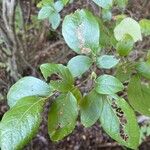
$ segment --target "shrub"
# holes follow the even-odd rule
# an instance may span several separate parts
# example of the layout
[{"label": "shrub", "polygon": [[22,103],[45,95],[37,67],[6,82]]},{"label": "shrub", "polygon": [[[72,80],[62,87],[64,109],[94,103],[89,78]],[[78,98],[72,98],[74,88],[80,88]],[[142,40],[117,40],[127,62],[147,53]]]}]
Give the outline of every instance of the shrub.
[{"label": "shrub", "polygon": [[[112,16],[111,10],[115,4],[121,9],[124,10],[128,0],[93,0],[102,10],[101,18],[95,15],[89,10],[83,9],[79,9],[64,18],[62,25],[62,34],[68,46],[78,54],[69,61],[67,65],[47,63],[40,66],[41,71],[46,82],[31,76],[25,77],[21,79],[10,88],[7,97],[10,108],[4,115],[0,124],[0,145],[2,150],[16,150],[21,149],[34,137],[38,130],[42,119],[40,114],[43,112],[44,104],[56,93],[60,93],[52,103],[48,116],[48,130],[51,140],[56,141],[62,140],[66,136],[74,130],[78,116],[80,116],[81,123],[86,127],[92,126],[95,122],[99,122],[108,135],[122,145],[135,150],[139,145],[140,136],[138,123],[135,114],[134,110],[145,115],[150,116],[150,104],[149,100],[150,96],[150,87],[146,85],[142,82],[142,78],[149,80],[150,78],[150,61],[149,52],[145,61],[140,61],[130,60],[130,55],[133,51],[135,43],[142,40],[142,36],[150,36],[150,20],[144,19],[139,22],[139,23],[132,18],[122,15]],[[42,0],[38,5],[41,9],[38,16],[39,19],[48,19],[54,30],[58,27],[61,21],[60,12],[70,1],[68,0],[59,0],[55,2],[52,0]],[[91,81],[91,87],[90,92],[83,96],[75,82],[77,77],[81,76],[88,71],[88,76],[86,80]],[[114,75],[103,73],[106,70],[114,68]],[[50,75],[56,75],[58,80],[49,80]],[[96,69],[101,70],[101,74],[97,74]],[[128,94],[124,97],[122,93]]]}]

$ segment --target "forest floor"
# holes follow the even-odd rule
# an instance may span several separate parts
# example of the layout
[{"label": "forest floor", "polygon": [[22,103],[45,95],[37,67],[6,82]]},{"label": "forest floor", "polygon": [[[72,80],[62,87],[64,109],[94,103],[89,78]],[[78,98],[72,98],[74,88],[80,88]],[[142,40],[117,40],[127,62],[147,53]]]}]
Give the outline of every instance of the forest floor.
[{"label": "forest floor", "polygon": [[[51,104],[48,102],[45,107],[45,110],[43,114],[43,120],[41,124],[40,129],[38,133],[34,139],[28,144],[24,150],[99,150],[97,149],[106,150],[124,150],[124,148],[119,145],[108,136],[102,129],[99,123],[96,124],[90,128],[85,128],[78,122],[76,127],[72,134],[67,137],[63,140],[57,143],[54,143],[51,141],[47,132],[47,115]],[[75,55],[75,53],[69,50],[69,49],[66,45],[63,40],[60,36],[61,32],[61,29],[59,29],[55,32],[53,32],[53,36],[51,37],[48,36],[47,39],[41,40],[38,45],[35,46],[37,47],[36,51],[30,53],[30,57],[28,57],[29,61],[33,67],[38,68],[40,64],[47,62],[53,62],[66,64],[69,59]],[[144,0],[132,0],[126,10],[126,14],[131,16],[137,20],[144,18],[150,19],[150,3],[147,4]],[[150,46],[150,38],[145,38],[143,42],[136,45],[135,49],[139,57],[143,57],[144,53]],[[67,13],[72,12],[78,8],[85,7],[84,2],[79,2],[72,5],[65,9],[64,15],[67,11]],[[2,118],[3,114],[8,110],[7,101],[3,100],[4,101],[0,101],[0,118]],[[141,150],[150,150],[150,137],[148,137],[141,145],[139,148]],[[11,80],[10,82],[6,71],[2,68],[0,71],[0,77],[7,83],[12,84]],[[39,69],[37,73],[33,73],[29,68],[25,68],[24,72],[21,76],[32,75],[40,77]],[[0,87],[0,93],[7,93],[9,87],[5,84]],[[88,91],[87,84],[81,86],[81,91],[84,92]]]}]

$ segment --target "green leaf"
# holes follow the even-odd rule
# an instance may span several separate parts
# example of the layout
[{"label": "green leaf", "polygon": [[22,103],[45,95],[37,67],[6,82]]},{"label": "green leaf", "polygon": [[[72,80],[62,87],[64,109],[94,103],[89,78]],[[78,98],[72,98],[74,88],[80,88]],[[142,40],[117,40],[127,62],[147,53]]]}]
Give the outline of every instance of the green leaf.
[{"label": "green leaf", "polygon": [[116,49],[119,55],[122,56],[127,56],[132,50],[134,45],[134,41],[132,37],[128,34],[126,34],[123,39],[118,42],[116,46]]},{"label": "green leaf", "polygon": [[150,79],[150,62],[146,61],[148,62],[140,62],[136,65],[136,69],[140,75],[141,75],[147,79]]},{"label": "green leaf", "polygon": [[74,96],[76,99],[79,104],[82,99],[82,95],[80,91],[77,87],[75,87],[71,90],[70,91]]},{"label": "green leaf", "polygon": [[54,0],[44,0],[40,1],[37,5],[38,8],[42,8],[40,7],[45,6],[52,5],[54,2]]},{"label": "green leaf", "polygon": [[142,33],[146,36],[150,36],[150,20],[148,19],[142,19],[139,23],[141,27]]},{"label": "green leaf", "polygon": [[128,16],[124,14],[119,14],[121,15],[117,15],[115,16],[116,24],[117,25],[124,19]]},{"label": "green leaf", "polygon": [[49,21],[52,25],[52,27],[55,31],[57,29],[61,21],[60,14],[58,13],[52,13],[50,17],[49,16]]},{"label": "green leaf", "polygon": [[102,9],[102,16],[103,20],[110,21],[112,18],[112,13],[110,9]]},{"label": "green leaf", "polygon": [[50,136],[53,141],[58,141],[62,139],[66,136],[72,132],[75,127],[78,114],[78,110],[77,101],[70,91],[69,93],[60,95],[54,102],[51,107],[50,111],[48,115],[48,131]]},{"label": "green leaf", "polygon": [[64,5],[62,1],[58,0],[60,1],[56,1],[54,4],[54,8],[58,11],[56,12],[59,12],[63,9]]},{"label": "green leaf", "polygon": [[114,36],[113,31],[110,27],[107,26],[107,23],[104,23],[102,20],[98,19],[99,21],[100,27],[102,32],[103,31],[102,33],[101,31],[100,46],[105,49],[107,48],[110,48],[115,47],[115,46],[117,42]]},{"label": "green leaf", "polygon": [[54,80],[50,81],[51,86],[55,89],[58,90],[59,90],[63,92],[67,92],[67,91],[72,89],[74,82],[73,76],[72,75],[67,67],[60,64],[55,64],[45,63],[47,64],[42,64],[40,67],[42,73],[45,79],[47,80],[48,78],[49,77],[54,74],[55,75],[56,75],[61,79],[57,80],[53,81]]},{"label": "green leaf", "polygon": [[117,40],[119,41],[123,39],[126,34],[128,34],[133,38],[134,42],[137,42],[138,40],[142,40],[142,38],[140,26],[138,23],[138,22],[131,18],[128,17],[124,19],[115,27],[114,32],[114,33],[116,40]]},{"label": "green leaf", "polygon": [[64,5],[65,5],[71,0],[61,0]]},{"label": "green leaf", "polygon": [[15,10],[15,21],[14,19],[15,29],[17,34],[20,33],[23,28],[23,20],[21,12],[21,8],[17,5],[16,9]]},{"label": "green leaf", "polygon": [[114,57],[116,56],[112,55],[104,55],[97,58],[97,65],[99,68],[110,69],[117,65],[119,62],[119,60]]},{"label": "green leaf", "polygon": [[128,87],[128,98],[129,102],[134,109],[144,115],[150,116],[150,100],[149,102],[150,96],[150,87],[145,85],[141,84],[140,78],[137,76],[133,76],[130,81]]},{"label": "green leaf", "polygon": [[96,91],[101,94],[113,94],[123,90],[124,88],[123,84],[116,78],[110,75],[109,75],[103,74],[105,75],[102,75],[96,79]]},{"label": "green leaf", "polygon": [[105,99],[102,112],[100,116],[100,121],[101,125],[108,135],[115,140],[120,144],[130,148],[133,149],[137,149],[137,148],[139,145],[139,140],[140,136],[139,129],[136,118],[134,112],[125,100],[121,98],[115,99],[117,100],[111,99],[108,96],[107,99]]},{"label": "green leaf", "polygon": [[23,148],[36,134],[40,125],[41,121],[41,114],[40,114],[43,110],[43,106],[45,102],[43,98],[35,97],[26,97],[17,102],[17,104],[7,112],[5,114],[0,123],[0,144],[1,150],[18,150],[23,149]]},{"label": "green leaf", "polygon": [[52,28],[55,29],[59,26],[61,20],[60,16],[58,12],[59,12],[61,8],[58,8],[57,3],[49,5],[44,5],[39,12],[38,17],[38,19],[43,20],[44,19],[48,19],[51,24],[52,24]]},{"label": "green leaf", "polygon": [[43,6],[39,12],[38,15],[38,19],[42,20],[45,19],[49,18],[51,15],[51,14],[55,12],[54,8],[52,6],[48,5],[44,6]]},{"label": "green leaf", "polygon": [[132,64],[128,63],[124,63],[122,64],[121,64],[118,66],[116,71],[115,76],[117,78],[123,83],[128,80],[129,80],[132,74],[134,68]]},{"label": "green leaf", "polygon": [[110,8],[108,7],[112,6],[113,1],[111,0],[93,0],[97,5],[103,8]]},{"label": "green leaf", "polygon": [[62,29],[62,33],[65,40],[69,47],[73,50],[78,53],[84,53],[86,54],[92,51],[92,52],[96,52],[98,50],[99,46],[99,42],[100,34],[99,25],[96,19],[92,13],[90,11],[82,9],[83,10],[78,10],[73,14],[67,15],[64,20],[63,22]]},{"label": "green leaf", "polygon": [[103,102],[104,96],[99,94],[94,90],[93,89],[90,93],[83,98],[80,104],[81,118],[81,122],[85,127],[89,127],[93,125],[99,118],[103,108]]},{"label": "green leaf", "polygon": [[128,4],[128,0],[115,0],[115,2],[121,9],[122,7],[124,10],[127,5]]},{"label": "green leaf", "polygon": [[22,98],[29,96],[38,96],[45,97],[50,95],[51,93],[51,89],[49,85],[41,80],[34,77],[28,76],[30,77],[25,77],[16,82],[10,89],[7,95],[8,103],[9,106],[12,107]]},{"label": "green leaf", "polygon": [[72,74],[74,78],[75,77],[80,76],[87,71],[88,71],[88,70],[92,64],[93,63],[91,59],[89,57],[81,55],[74,57],[69,61],[67,66]]}]

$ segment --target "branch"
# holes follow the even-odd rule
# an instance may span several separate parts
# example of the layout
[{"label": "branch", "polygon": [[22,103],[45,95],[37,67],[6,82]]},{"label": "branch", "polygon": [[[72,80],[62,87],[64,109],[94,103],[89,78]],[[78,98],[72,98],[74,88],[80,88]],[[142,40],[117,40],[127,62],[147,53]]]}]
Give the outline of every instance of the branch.
[{"label": "branch", "polygon": [[[8,36],[4,28],[3,28],[3,24],[0,22],[0,34],[4,41],[7,42],[5,43],[6,44],[6,46],[8,49],[11,49],[12,42],[11,42],[10,38]],[[7,43],[7,44],[6,43]]]},{"label": "branch", "polygon": [[16,49],[17,45],[16,39],[15,26],[14,22],[15,18],[15,11],[17,3],[17,0],[3,0],[3,9],[2,16],[4,23],[4,25],[6,29],[7,34],[13,44],[13,47],[14,45]]}]

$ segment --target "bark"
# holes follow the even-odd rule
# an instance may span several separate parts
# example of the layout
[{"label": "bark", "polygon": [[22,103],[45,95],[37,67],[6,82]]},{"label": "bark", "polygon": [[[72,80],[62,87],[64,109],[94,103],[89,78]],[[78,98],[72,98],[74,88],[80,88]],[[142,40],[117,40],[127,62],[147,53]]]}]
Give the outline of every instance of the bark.
[{"label": "bark", "polygon": [[[23,44],[27,42],[23,42],[21,38],[20,39],[16,33],[15,24],[15,14],[17,5],[20,6],[21,0],[2,0],[2,4],[0,16],[0,34],[4,41],[5,47],[4,49],[6,49],[11,53],[6,53],[6,51],[2,51],[7,54],[7,60],[8,68],[10,72],[10,75],[14,81],[16,81],[20,78],[23,71],[23,67],[26,66],[27,66],[31,67],[25,59],[24,56],[25,49],[27,48],[25,44]],[[20,9],[21,11],[23,10],[21,9]],[[23,14],[23,12],[20,13]]]}]

